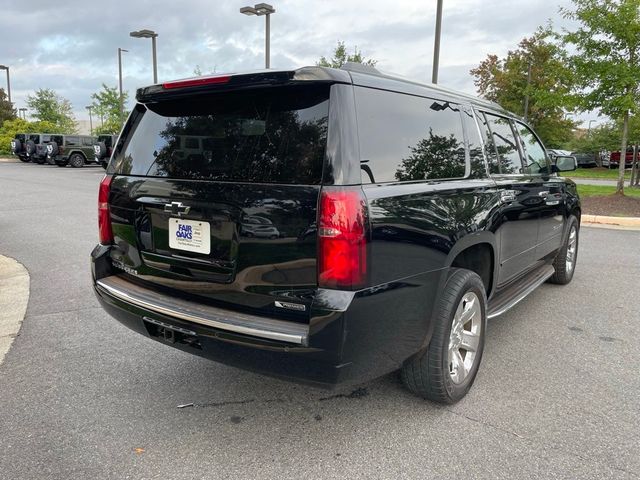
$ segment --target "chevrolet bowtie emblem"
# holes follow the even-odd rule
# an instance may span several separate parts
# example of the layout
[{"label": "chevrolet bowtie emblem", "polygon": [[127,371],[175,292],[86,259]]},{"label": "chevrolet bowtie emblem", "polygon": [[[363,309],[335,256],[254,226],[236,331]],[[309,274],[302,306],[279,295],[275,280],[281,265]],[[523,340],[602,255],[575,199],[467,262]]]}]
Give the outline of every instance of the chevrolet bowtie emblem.
[{"label": "chevrolet bowtie emblem", "polygon": [[170,213],[173,215],[181,216],[180,215],[189,213],[191,207],[183,205],[181,202],[173,202],[164,205],[164,212]]}]

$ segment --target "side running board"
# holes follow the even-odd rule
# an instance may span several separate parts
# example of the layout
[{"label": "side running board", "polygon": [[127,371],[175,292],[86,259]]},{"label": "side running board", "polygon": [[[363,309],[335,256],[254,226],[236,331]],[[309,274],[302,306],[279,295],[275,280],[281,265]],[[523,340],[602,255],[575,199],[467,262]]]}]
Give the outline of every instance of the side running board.
[{"label": "side running board", "polygon": [[555,271],[552,265],[544,265],[501,291],[490,300],[487,317],[490,319],[498,316],[504,313],[513,307],[527,296],[554,274]]}]

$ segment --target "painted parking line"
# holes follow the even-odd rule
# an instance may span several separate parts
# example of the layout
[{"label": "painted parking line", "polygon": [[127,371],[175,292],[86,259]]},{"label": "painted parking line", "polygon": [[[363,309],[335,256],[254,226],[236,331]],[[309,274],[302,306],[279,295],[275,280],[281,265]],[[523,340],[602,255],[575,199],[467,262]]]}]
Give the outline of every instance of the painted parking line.
[{"label": "painted parking line", "polygon": [[26,312],[29,296],[29,288],[30,280],[29,275],[25,267],[14,259],[0,255],[0,366],[4,359],[20,329],[21,324]]}]

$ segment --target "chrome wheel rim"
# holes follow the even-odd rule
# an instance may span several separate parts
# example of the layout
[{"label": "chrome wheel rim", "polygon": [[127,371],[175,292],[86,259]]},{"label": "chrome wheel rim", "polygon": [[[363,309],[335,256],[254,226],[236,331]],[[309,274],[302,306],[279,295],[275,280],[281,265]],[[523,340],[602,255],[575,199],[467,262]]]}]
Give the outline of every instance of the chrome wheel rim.
[{"label": "chrome wheel rim", "polygon": [[566,257],[566,271],[570,274],[572,272],[575,266],[576,257],[577,251],[577,230],[575,226],[572,226],[569,236]]},{"label": "chrome wheel rim", "polygon": [[482,323],[482,311],[479,298],[474,292],[467,292],[462,298],[455,313],[452,323],[448,353],[449,371],[450,376],[453,383],[458,384],[462,383],[468,376],[474,365],[479,348]]}]

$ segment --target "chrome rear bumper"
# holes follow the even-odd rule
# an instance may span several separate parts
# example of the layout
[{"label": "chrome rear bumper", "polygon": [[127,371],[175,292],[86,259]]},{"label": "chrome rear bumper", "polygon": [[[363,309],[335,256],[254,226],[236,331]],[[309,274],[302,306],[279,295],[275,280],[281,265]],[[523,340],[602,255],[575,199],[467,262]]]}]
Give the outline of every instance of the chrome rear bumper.
[{"label": "chrome rear bumper", "polygon": [[97,280],[96,287],[100,292],[126,303],[134,305],[143,309],[185,321],[207,326],[226,331],[267,339],[308,346],[309,329],[308,325],[241,313],[210,306],[160,293],[133,283],[117,275],[114,275]]}]

